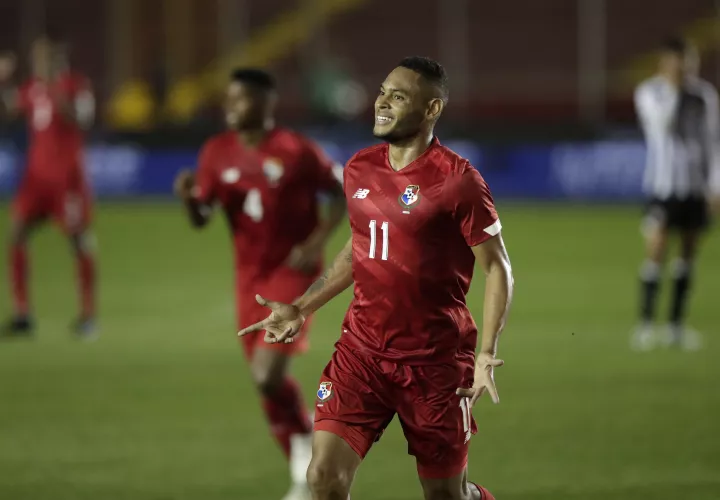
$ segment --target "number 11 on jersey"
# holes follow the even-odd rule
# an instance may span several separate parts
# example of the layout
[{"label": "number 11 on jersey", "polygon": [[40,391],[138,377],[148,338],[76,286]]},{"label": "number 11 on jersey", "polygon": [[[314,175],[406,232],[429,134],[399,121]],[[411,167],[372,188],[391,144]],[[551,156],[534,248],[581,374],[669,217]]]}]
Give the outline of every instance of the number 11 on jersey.
[{"label": "number 11 on jersey", "polygon": [[[371,220],[369,224],[370,232],[370,240],[369,259],[375,259],[377,242],[377,220]],[[383,238],[382,243],[381,260],[388,260],[389,240],[389,225],[387,221],[381,223],[382,236]]]}]

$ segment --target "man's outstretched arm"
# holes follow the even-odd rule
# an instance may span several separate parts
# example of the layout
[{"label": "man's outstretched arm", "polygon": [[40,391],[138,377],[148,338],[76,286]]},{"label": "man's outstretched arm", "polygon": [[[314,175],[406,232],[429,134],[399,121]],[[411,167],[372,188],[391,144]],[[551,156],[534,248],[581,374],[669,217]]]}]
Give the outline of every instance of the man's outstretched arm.
[{"label": "man's outstretched arm", "polygon": [[285,304],[269,300],[257,295],[256,299],[258,303],[269,308],[271,312],[267,318],[240,331],[239,336],[262,330],[266,331],[265,342],[272,343],[292,342],[294,337],[300,330],[307,316],[313,313],[353,284],[352,271],[352,239],[350,239],[336,257],[332,264],[322,276],[297,300],[292,304]]},{"label": "man's outstretched arm", "polygon": [[350,238],[346,244],[336,257],[331,265],[319,279],[313,283],[305,293],[294,304],[304,316],[310,315],[352,285],[353,281],[352,274],[352,238]]}]

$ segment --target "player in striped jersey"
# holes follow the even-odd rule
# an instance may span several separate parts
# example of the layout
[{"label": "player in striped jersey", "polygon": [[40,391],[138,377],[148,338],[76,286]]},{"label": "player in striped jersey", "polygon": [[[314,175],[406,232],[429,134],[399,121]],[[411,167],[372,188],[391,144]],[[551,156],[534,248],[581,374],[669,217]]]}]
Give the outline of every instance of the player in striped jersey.
[{"label": "player in striped jersey", "polygon": [[[702,341],[697,333],[685,327],[684,321],[692,280],[692,272],[701,236],[709,223],[711,202],[714,206],[720,197],[720,114],[718,110],[718,94],[713,85],[698,77],[699,61],[696,51],[680,39],[670,38],[663,43],[658,73],[638,86],[635,93],[635,105],[647,144],[647,164],[644,179],[644,190],[648,198],[647,212],[643,226],[646,248],[646,258],[641,268],[641,321],[631,338],[633,347],[645,351],[656,346],[659,341],[689,349],[698,349]],[[657,337],[653,326],[662,270],[668,251],[669,237],[675,234],[679,235],[680,251],[672,266],[673,288],[668,334],[664,339]]]}]

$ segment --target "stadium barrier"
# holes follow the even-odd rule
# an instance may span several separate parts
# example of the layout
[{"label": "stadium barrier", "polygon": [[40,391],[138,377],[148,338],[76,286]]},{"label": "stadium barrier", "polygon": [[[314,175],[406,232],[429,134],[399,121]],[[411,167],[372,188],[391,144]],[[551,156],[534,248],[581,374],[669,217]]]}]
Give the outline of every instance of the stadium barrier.
[{"label": "stadium barrier", "polygon": [[[609,201],[634,200],[640,198],[642,175],[645,158],[645,147],[640,141],[605,141],[585,143],[561,143],[538,145],[523,145],[487,146],[465,141],[445,141],[447,145],[472,162],[484,175],[498,199],[514,198],[525,199]],[[172,195],[173,178],[180,169],[195,166],[197,154],[195,150],[145,150],[132,146],[96,144],[86,150],[86,167],[95,195],[99,198],[167,197]],[[10,145],[0,145],[0,197],[5,198],[11,195],[21,176],[24,159],[20,151]],[[342,144],[320,140],[321,145],[337,162],[344,162],[356,151],[367,144]]]}]

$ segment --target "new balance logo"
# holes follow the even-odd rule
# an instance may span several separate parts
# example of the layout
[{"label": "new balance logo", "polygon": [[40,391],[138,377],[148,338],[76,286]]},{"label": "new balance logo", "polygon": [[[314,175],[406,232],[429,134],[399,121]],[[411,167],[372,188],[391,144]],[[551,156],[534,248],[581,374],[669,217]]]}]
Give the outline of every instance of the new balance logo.
[{"label": "new balance logo", "polygon": [[370,191],[369,189],[364,189],[360,188],[362,189],[358,189],[356,193],[351,197],[354,199],[365,199],[368,195]]}]

